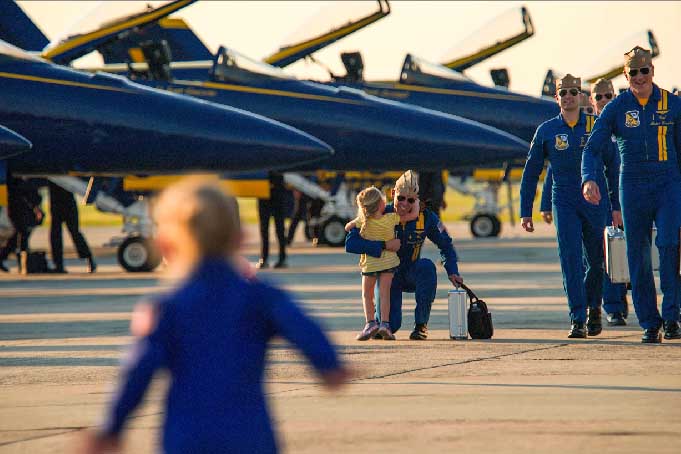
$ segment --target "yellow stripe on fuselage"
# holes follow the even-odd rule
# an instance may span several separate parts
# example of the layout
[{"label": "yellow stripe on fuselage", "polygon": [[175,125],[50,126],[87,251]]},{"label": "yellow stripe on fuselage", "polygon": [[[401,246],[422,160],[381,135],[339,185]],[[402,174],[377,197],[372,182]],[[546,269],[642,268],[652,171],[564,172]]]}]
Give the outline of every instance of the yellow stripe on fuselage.
[{"label": "yellow stripe on fuselage", "polygon": [[57,56],[62,54],[77,47],[105,36],[114,33],[147,23],[168,15],[174,11],[182,8],[195,0],[181,0],[175,3],[161,7],[154,11],[114,25],[64,41],[53,48],[42,54],[42,57],[50,60]]},{"label": "yellow stripe on fuselage", "polygon": [[[252,197],[268,199],[270,196],[270,187],[268,179],[220,179],[218,175],[214,174],[196,174],[192,176],[198,176],[206,178],[206,180],[217,181],[221,187],[237,197]],[[123,181],[123,190],[137,192],[144,191],[160,191],[183,178],[187,175],[165,175],[163,176],[140,177],[132,176],[126,176]]]},{"label": "yellow stripe on fuselage", "polygon": [[115,87],[106,86],[56,79],[34,76],[23,74],[0,72],[0,79],[1,77],[12,79],[27,80],[35,82],[79,87],[84,88],[97,89],[107,91],[113,91],[129,93],[135,93],[135,90],[124,89]]},{"label": "yellow stripe on fuselage", "polygon": [[0,184],[0,206],[2,206],[7,207],[8,203],[8,195],[7,188],[6,184]]},{"label": "yellow stripe on fuselage", "polygon": [[162,28],[167,29],[190,29],[184,20],[180,18],[167,18],[167,17],[158,21],[158,23]]},{"label": "yellow stripe on fuselage", "polygon": [[[396,83],[391,85],[395,89],[410,91],[462,96],[469,97],[496,99],[527,102],[544,102],[540,99],[534,99],[531,97],[523,97],[516,95],[509,95],[462,90],[448,89],[431,87],[427,87],[398,83]],[[366,87],[367,90],[380,88],[381,87]]]},{"label": "yellow stripe on fuselage", "polygon": [[[253,87],[213,82],[199,82],[198,86],[228,91],[233,91],[275,96],[289,97],[294,98],[321,101],[358,105],[366,105],[366,103],[361,101],[331,97],[332,96],[316,95],[280,90]],[[173,81],[177,85],[197,86],[197,84],[185,81]]]}]

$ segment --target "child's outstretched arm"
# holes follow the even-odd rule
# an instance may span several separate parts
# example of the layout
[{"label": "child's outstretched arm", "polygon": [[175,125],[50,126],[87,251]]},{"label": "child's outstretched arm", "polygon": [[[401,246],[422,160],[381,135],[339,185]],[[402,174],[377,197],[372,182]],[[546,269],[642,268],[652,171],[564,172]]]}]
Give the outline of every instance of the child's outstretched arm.
[{"label": "child's outstretched arm", "polygon": [[357,226],[358,222],[358,218],[355,218],[347,223],[345,226],[345,230],[346,232],[350,232],[351,230]]}]

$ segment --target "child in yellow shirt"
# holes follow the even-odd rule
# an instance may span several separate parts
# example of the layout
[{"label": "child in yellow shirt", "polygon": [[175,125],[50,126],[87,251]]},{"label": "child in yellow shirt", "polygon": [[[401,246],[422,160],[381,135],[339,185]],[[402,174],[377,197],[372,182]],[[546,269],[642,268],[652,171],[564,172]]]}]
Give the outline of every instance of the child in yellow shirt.
[{"label": "child in yellow shirt", "polygon": [[[377,333],[385,340],[394,340],[395,337],[390,328],[389,322],[390,304],[390,290],[394,272],[401,262],[396,252],[384,249],[378,258],[362,254],[359,262],[362,276],[362,297],[366,321],[364,329],[357,335],[355,339],[362,341],[370,339]],[[385,195],[377,188],[373,186],[363,190],[357,195],[358,217],[346,225],[344,230],[349,231],[356,227],[360,228],[360,234],[364,239],[378,241],[388,241],[395,238],[395,226],[400,223],[400,217],[396,212],[384,213],[386,205]],[[374,289],[377,279],[379,283],[380,307],[381,320],[379,324],[375,318]],[[417,206],[412,210],[413,214],[406,221],[414,219],[418,216],[419,207]]]}]

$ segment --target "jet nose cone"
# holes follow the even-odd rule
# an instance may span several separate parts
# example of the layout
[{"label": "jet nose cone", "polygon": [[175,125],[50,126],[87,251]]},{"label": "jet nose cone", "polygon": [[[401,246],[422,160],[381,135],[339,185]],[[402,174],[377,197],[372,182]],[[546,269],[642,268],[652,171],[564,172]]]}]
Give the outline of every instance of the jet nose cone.
[{"label": "jet nose cone", "polygon": [[421,162],[417,168],[428,169],[438,169],[472,165],[491,164],[526,156],[529,144],[515,136],[490,126],[457,116],[420,108],[414,108],[420,111],[411,115],[410,124],[401,125],[400,129],[402,133],[404,146],[413,146],[419,153]]},{"label": "jet nose cone", "polygon": [[22,136],[13,131],[12,130],[0,125],[0,159],[4,159],[27,151],[32,148],[32,143]]},{"label": "jet nose cone", "polygon": [[309,163],[331,156],[334,152],[330,146],[313,136],[277,121],[245,111],[192,98],[166,93],[153,93],[152,96],[167,96],[175,99],[156,99],[159,103],[153,110],[158,112],[158,126],[150,128],[163,133],[156,135],[160,145],[158,152],[165,156],[165,166],[181,170],[209,170],[244,171],[274,169],[288,167],[294,164]]}]

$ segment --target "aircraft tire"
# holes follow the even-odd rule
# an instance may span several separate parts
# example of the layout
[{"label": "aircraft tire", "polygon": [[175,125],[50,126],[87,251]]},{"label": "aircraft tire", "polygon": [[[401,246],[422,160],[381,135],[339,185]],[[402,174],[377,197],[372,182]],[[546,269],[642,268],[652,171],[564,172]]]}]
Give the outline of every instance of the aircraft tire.
[{"label": "aircraft tire", "polygon": [[319,241],[333,247],[340,247],[344,246],[345,242],[346,233],[344,229],[348,220],[344,220],[337,216],[332,216],[327,221],[322,224]]},{"label": "aircraft tire", "polygon": [[127,272],[147,272],[152,271],[161,263],[161,257],[152,242],[147,238],[139,236],[133,236],[127,238],[119,247],[117,253],[118,262]]},{"label": "aircraft tire", "polygon": [[501,230],[501,223],[497,216],[488,214],[479,214],[474,216],[470,223],[470,230],[474,237],[479,238],[497,237]]}]

